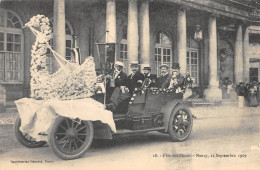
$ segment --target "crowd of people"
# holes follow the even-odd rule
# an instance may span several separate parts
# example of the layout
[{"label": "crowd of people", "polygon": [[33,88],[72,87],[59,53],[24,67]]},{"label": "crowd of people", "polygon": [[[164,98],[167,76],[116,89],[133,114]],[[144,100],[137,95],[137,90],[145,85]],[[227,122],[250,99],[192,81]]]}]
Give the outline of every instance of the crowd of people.
[{"label": "crowd of people", "polygon": [[166,65],[162,65],[160,68],[161,72],[161,76],[157,77],[157,75],[151,73],[151,68],[148,64],[144,64],[142,72],[140,70],[140,66],[137,61],[131,62],[130,66],[132,74],[128,75],[123,72],[124,65],[121,61],[116,61],[114,66],[114,70],[113,74],[106,75],[105,77],[108,81],[107,82],[106,92],[109,97],[110,95],[110,102],[106,105],[107,109],[111,110],[115,110],[119,104],[128,99],[133,95],[133,93],[139,89],[153,88],[158,89],[176,89],[176,93],[183,95],[183,86],[185,82],[185,78],[180,74],[180,68],[178,63],[173,63],[172,69],[172,73],[169,73],[169,67]]},{"label": "crowd of people", "polygon": [[260,105],[260,82],[253,81],[248,83],[241,82],[236,86],[235,90],[238,96],[244,96],[244,98],[247,104],[247,106],[254,107],[258,107],[256,106]]}]

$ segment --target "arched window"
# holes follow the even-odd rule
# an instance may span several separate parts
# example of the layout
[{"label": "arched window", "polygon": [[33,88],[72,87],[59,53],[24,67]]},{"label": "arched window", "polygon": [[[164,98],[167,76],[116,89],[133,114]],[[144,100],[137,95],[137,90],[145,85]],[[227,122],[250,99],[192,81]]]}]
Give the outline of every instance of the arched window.
[{"label": "arched window", "polygon": [[12,11],[3,9],[0,9],[0,83],[22,83],[23,81],[23,60],[24,52],[23,54],[24,44],[24,37],[22,28],[21,28],[23,24],[22,24],[21,20],[17,14]]},{"label": "arched window", "polygon": [[161,65],[168,65],[171,69],[172,63],[172,41],[170,37],[166,32],[162,31],[161,31],[157,33],[156,37],[155,54],[155,70],[157,75],[160,76],[161,74],[159,69]]},{"label": "arched window", "polygon": [[126,26],[122,28],[124,29],[123,30],[122,39],[120,43],[120,58],[121,60],[124,64],[125,65],[124,70],[125,73],[128,73],[128,63],[127,48],[127,26]]},{"label": "arched window", "polygon": [[[71,51],[74,45],[74,40],[73,35],[74,33],[71,25],[66,19],[65,23],[66,45],[66,55],[65,57],[68,61],[75,62],[74,58],[72,57],[72,53]],[[53,70],[52,65],[52,55],[48,49],[47,62],[47,66],[50,73],[52,73]],[[53,19],[50,20],[50,26],[52,30],[53,28]],[[50,40],[50,45],[53,46],[53,39]],[[52,36],[53,38],[53,35]]]}]

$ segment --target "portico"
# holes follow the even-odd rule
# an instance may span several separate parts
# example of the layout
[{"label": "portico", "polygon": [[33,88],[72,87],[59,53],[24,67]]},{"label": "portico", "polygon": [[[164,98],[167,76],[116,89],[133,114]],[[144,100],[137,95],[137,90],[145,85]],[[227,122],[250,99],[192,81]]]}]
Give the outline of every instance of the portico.
[{"label": "portico", "polygon": [[[58,0],[54,0],[53,9],[48,7],[44,14],[53,20],[53,47],[60,55],[65,56],[71,55],[69,49],[74,47],[75,41],[80,48],[82,62],[88,55],[92,55],[95,59],[97,69],[100,69],[100,61],[95,43],[106,30],[109,35],[102,39],[103,43],[116,43],[116,49],[115,56],[116,60],[123,61],[128,68],[125,70],[130,74],[129,64],[133,61],[139,61],[141,68],[143,64],[150,64],[153,73],[160,75],[159,66],[165,64],[171,67],[173,62],[178,62],[180,65],[180,72],[185,76],[187,72],[195,79],[194,88],[197,93],[209,100],[218,101],[222,99],[222,93],[220,87],[221,78],[220,73],[220,54],[221,50],[226,51],[227,60],[225,76],[233,75],[229,77],[234,85],[241,81],[249,81],[249,67],[250,30],[249,13],[251,10],[251,6],[235,5],[230,1],[224,4],[219,1],[210,0],[206,2],[204,1],[190,1],[168,0],[164,1],[154,0],[104,0],[98,2],[91,0],[87,3],[79,0],[72,1]],[[31,16],[25,12],[31,7],[20,2],[22,11],[17,8],[10,9],[9,2],[4,2],[3,8],[5,9],[16,11],[18,15],[28,15],[22,19],[25,24]],[[30,33],[25,30],[25,55],[28,56],[32,42]],[[24,86],[29,86],[29,79],[28,70],[30,58],[28,57],[24,59],[25,64],[24,73]],[[199,24],[203,32],[203,39],[199,42],[194,39],[194,32],[196,24]],[[235,35],[223,44],[220,35],[220,26],[223,33]],[[70,23],[73,34],[70,42],[68,38],[66,23]],[[54,73],[58,66],[55,60],[51,60]],[[43,1],[42,4],[49,5],[48,2]],[[218,23],[224,19],[228,22]],[[31,4],[37,6],[38,1]],[[234,23],[231,27],[229,23]]]}]

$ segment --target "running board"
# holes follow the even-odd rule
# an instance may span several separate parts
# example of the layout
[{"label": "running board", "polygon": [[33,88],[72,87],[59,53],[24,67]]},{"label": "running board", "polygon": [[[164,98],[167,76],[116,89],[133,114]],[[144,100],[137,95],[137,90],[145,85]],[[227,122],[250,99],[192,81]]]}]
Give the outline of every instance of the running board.
[{"label": "running board", "polygon": [[127,129],[117,130],[117,133],[113,133],[113,135],[116,135],[119,134],[117,135],[122,134],[130,134],[139,133],[153,131],[165,130],[165,128],[163,127],[159,127],[157,128],[146,129],[140,130],[131,130]]}]

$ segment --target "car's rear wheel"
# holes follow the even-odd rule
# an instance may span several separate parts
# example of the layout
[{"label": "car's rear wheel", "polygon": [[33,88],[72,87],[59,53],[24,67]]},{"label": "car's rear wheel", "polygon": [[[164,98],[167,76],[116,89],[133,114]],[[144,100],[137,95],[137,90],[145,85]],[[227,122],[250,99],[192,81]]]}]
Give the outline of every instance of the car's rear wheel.
[{"label": "car's rear wheel", "polygon": [[43,145],[47,143],[44,141],[40,141],[38,142],[33,138],[26,133],[22,133],[19,128],[20,128],[21,124],[21,120],[19,116],[18,116],[15,121],[14,126],[14,132],[17,139],[21,144],[29,148],[34,148],[43,146]]},{"label": "car's rear wheel", "polygon": [[190,134],[192,130],[193,121],[191,112],[189,108],[187,106],[183,105],[177,105],[173,110],[171,114],[168,126],[168,131],[170,138],[174,141],[178,141],[178,142],[186,140]]},{"label": "car's rear wheel", "polygon": [[57,156],[63,159],[69,160],[78,158],[84,154],[91,145],[93,140],[94,131],[92,122],[90,121],[85,121],[77,122],[68,118],[60,116],[55,119],[49,131],[48,137],[48,141],[50,146]]}]

